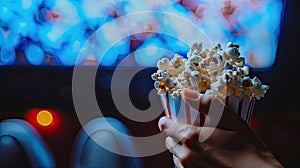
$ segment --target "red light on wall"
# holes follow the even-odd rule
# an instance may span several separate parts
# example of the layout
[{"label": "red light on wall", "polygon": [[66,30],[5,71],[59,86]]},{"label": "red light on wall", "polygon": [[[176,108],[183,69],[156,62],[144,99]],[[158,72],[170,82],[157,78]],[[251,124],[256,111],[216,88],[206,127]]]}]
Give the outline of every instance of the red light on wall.
[{"label": "red light on wall", "polygon": [[47,131],[48,132],[57,132],[61,129],[59,129],[60,125],[60,118],[57,113],[53,110],[49,109],[33,109],[29,110],[25,117],[27,121],[33,125],[36,128],[43,131],[43,132]]}]

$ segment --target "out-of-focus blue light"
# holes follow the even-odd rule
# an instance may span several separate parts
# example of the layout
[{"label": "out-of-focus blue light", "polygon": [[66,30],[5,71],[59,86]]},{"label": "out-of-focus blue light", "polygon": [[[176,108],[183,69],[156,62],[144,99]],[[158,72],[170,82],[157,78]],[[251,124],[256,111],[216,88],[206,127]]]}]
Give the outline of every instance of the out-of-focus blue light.
[{"label": "out-of-focus blue light", "polygon": [[45,57],[44,51],[41,49],[39,45],[31,44],[29,44],[29,45],[25,47],[24,53],[26,57],[30,64],[35,65],[42,65],[44,61]]},{"label": "out-of-focus blue light", "polygon": [[[14,7],[18,9],[18,11],[19,11],[25,15],[31,16],[35,13],[37,13],[38,9],[41,4],[43,0],[19,0],[14,2]],[[48,1],[50,0],[46,0]]]},{"label": "out-of-focus blue light", "polygon": [[[184,40],[189,41],[187,40],[191,37],[190,33],[193,33],[187,30],[188,28],[183,26],[183,24],[177,20],[174,20],[174,18],[170,18],[166,16],[166,17],[161,18],[162,27],[161,25],[160,29],[164,29],[165,30],[161,30],[173,36],[164,35],[160,35],[160,36],[164,41],[169,50],[170,50],[175,53],[181,54],[183,55],[187,53],[189,49],[188,45],[182,42]],[[172,4],[174,5],[169,6],[165,12],[171,13],[177,16],[187,20],[191,18],[192,18],[192,13],[186,8],[181,5],[177,4]]]},{"label": "out-of-focus blue light", "polygon": [[64,42],[70,40],[67,39],[74,29],[82,24],[82,19],[79,14],[77,7],[70,1],[64,0],[54,1],[54,3],[46,4],[49,6],[45,6],[40,10],[44,13],[40,15],[43,18],[39,19],[43,22],[40,25],[38,35],[39,33],[39,38],[42,43],[45,50],[51,54],[55,55],[58,50],[62,50],[63,44]]},{"label": "out-of-focus blue light", "polygon": [[43,49],[47,52],[54,55],[56,51],[61,49],[61,45],[63,38],[62,40],[61,34],[57,33],[57,35],[54,40],[49,32],[50,32],[52,28],[52,25],[48,23],[44,23],[39,27],[37,35],[40,41]]},{"label": "out-of-focus blue light", "polygon": [[250,10],[247,10],[248,6],[244,6],[245,10],[239,14],[238,21],[243,27],[247,33],[246,35],[242,36],[236,38],[236,42],[240,44],[243,48],[243,53],[246,58],[246,64],[254,68],[269,68],[274,64],[276,56],[278,40],[280,28],[281,16],[281,12],[283,9],[283,2],[274,0],[275,1],[271,1],[259,2],[262,4],[256,8],[254,12]]},{"label": "out-of-focus blue light", "polygon": [[[113,44],[109,41],[105,39],[101,40],[101,42],[100,46],[93,48],[93,53],[95,54],[96,58],[100,63],[101,66],[112,66],[116,64],[118,59],[118,58],[126,56],[129,54],[130,49],[130,45],[129,38],[127,38],[120,41],[115,44]],[[105,51],[105,50],[110,44],[111,46],[107,52],[103,55],[103,54]],[[102,56],[104,57],[99,57]]]},{"label": "out-of-focus blue light", "polygon": [[[40,50],[55,57],[61,66],[75,64],[76,56],[82,45],[89,36],[100,27],[106,23],[120,16],[137,12],[150,11],[168,12],[186,19],[194,23],[207,34],[210,40],[214,42],[226,43],[229,41],[240,44],[241,53],[246,57],[246,62],[249,66],[257,68],[264,68],[272,66],[275,61],[278,41],[278,37],[280,29],[281,13],[283,9],[283,0],[261,1],[239,0],[231,1],[234,8],[232,14],[226,13],[230,16],[226,18],[222,11],[226,5],[224,1],[214,0],[181,1],[169,0],[128,0],[130,1],[116,0],[107,1],[99,0],[21,0],[16,1],[10,0],[0,0],[0,48],[2,53],[8,53],[8,55],[3,57],[1,64],[14,64],[10,61],[15,59],[15,54],[12,50],[21,48],[29,55],[34,50]],[[149,42],[142,42],[150,36],[157,36],[158,42],[157,46],[164,48],[184,56],[190,47],[179,40],[185,38],[185,41],[197,41],[193,36],[190,30],[184,27],[176,20],[156,15],[149,15],[149,17],[136,17],[131,19],[128,23],[124,23],[110,27],[109,30],[103,30],[101,37],[99,35],[99,44],[92,47],[93,56],[104,66],[115,66],[118,61],[128,55],[131,49],[135,49],[139,43],[143,43],[142,47]],[[160,52],[154,50],[147,53],[146,49],[147,56],[143,56],[136,53],[135,61],[143,65],[151,65],[155,57],[148,56],[155,52],[159,53],[157,57],[160,57]],[[151,30],[143,34],[131,35],[132,41],[135,45],[130,44],[129,38],[124,39],[120,39],[119,31],[123,29],[127,29],[134,32],[136,29],[141,30]],[[202,18],[195,17],[195,11],[200,2],[203,8]],[[175,36],[158,35],[154,32],[161,29],[167,29],[169,33]],[[33,58],[29,57],[33,65],[37,65],[42,59]],[[103,52],[109,46],[113,46],[108,51],[102,59],[99,52]],[[30,43],[34,45],[41,44],[32,49]],[[22,39],[28,39],[24,45]],[[194,8],[191,10],[191,3]]]},{"label": "out-of-focus blue light", "polygon": [[47,8],[52,8],[55,4],[57,0],[43,0],[43,6]]},{"label": "out-of-focus blue light", "polygon": [[108,23],[104,26],[97,30],[93,35],[94,36],[90,42],[89,47],[90,49],[101,66],[112,66],[116,64],[118,59],[118,58],[123,57],[128,55],[130,50],[130,41],[129,37],[128,37],[124,39],[122,38],[127,36],[128,32],[123,30],[117,22],[112,21]]},{"label": "out-of-focus blue light", "polygon": [[149,37],[143,42],[141,46],[137,48],[137,49],[134,53],[134,57],[137,64],[141,65],[139,66],[150,67],[156,67],[158,60],[169,55],[169,53],[167,52],[165,44],[157,37]]},{"label": "out-of-focus blue light", "polygon": [[9,65],[13,64],[16,58],[16,54],[14,49],[9,48],[9,49],[4,48],[0,48],[0,65]]},{"label": "out-of-focus blue light", "polygon": [[173,52],[181,55],[185,55],[189,50],[190,47],[179,39],[175,38],[177,37],[166,36],[168,35],[163,35],[161,36],[163,40],[164,40],[166,45],[169,50]]},{"label": "out-of-focus blue light", "polygon": [[[75,65],[78,54],[83,45],[86,40],[83,30],[79,29],[73,29],[69,31],[68,34],[65,39],[62,46],[62,49],[57,52],[56,53],[56,57],[58,62],[62,64],[62,65],[71,66]],[[80,63],[84,60],[77,60],[78,62],[76,63]]]},{"label": "out-of-focus blue light", "polygon": [[111,15],[110,15],[109,11],[113,10],[115,3],[114,1],[110,1],[92,0],[82,0],[84,1],[80,1],[80,3],[77,3],[79,11],[79,14],[84,20],[89,29],[95,30],[94,31],[105,23],[115,18]]},{"label": "out-of-focus blue light", "polygon": [[34,20],[35,19],[29,16],[24,16],[23,18],[17,21],[16,20],[17,26],[17,28],[20,36],[25,37],[31,38],[32,40],[37,41],[38,41],[37,30],[38,29],[37,24]]},{"label": "out-of-focus blue light", "polygon": [[15,16],[15,12],[9,5],[11,4],[0,4],[1,5],[0,8],[0,47],[3,48],[9,49],[10,48],[14,48],[18,45],[19,41],[19,35],[20,37],[17,27],[18,27],[16,23],[17,22],[13,22],[18,19],[16,15]]}]

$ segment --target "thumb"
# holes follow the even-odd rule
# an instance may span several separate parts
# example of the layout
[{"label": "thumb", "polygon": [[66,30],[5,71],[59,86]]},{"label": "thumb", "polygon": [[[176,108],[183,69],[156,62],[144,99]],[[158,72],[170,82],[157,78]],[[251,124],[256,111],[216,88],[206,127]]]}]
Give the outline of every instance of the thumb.
[{"label": "thumb", "polygon": [[195,91],[193,91],[189,89],[184,89],[182,93],[182,97],[183,101],[192,107],[200,112],[207,114],[209,109],[209,107],[212,101],[215,96],[210,94],[202,94]]}]

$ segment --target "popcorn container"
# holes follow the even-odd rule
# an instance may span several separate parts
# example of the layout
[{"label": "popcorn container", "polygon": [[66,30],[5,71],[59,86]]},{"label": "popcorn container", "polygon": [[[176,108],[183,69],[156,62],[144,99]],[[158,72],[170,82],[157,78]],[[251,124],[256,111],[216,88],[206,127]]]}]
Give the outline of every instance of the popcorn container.
[{"label": "popcorn container", "polygon": [[[181,97],[178,96],[173,99],[168,92],[165,94],[161,95],[161,99],[164,110],[166,117],[175,120],[179,121],[183,123],[199,126],[203,126],[204,124],[205,123],[209,125],[210,119],[207,114],[199,113],[198,110],[193,108],[182,100]],[[225,104],[238,115],[249,125],[250,121],[254,108],[255,102],[255,98],[251,98],[247,96],[240,98],[236,96],[230,96],[225,99]]]},{"label": "popcorn container", "polygon": [[191,107],[186,103],[182,100],[180,96],[176,96],[174,99],[170,96],[169,92],[165,93],[167,94],[161,95],[161,99],[164,110],[166,117],[171,119],[173,120],[177,120],[183,123],[199,126],[203,126],[204,123],[207,115],[200,113],[195,109]]},{"label": "popcorn container", "polygon": [[233,95],[226,98],[226,100],[225,104],[238,115],[248,124],[249,124],[251,119],[255,104],[255,100],[256,100],[254,97],[244,96],[241,98],[238,97]]}]

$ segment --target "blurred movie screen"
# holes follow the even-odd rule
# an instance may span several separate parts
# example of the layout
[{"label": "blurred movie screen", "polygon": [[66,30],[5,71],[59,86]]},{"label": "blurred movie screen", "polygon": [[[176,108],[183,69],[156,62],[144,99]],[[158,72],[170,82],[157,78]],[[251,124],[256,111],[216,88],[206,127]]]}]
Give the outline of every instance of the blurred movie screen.
[{"label": "blurred movie screen", "polygon": [[[241,52],[246,59],[246,64],[254,68],[270,68],[275,61],[280,27],[284,4],[284,0],[127,0],[113,0],[107,1],[99,0],[19,0],[5,0],[0,2],[0,66],[72,66],[76,65],[91,66],[116,66],[123,58],[131,57],[126,65],[131,66],[139,66],[156,67],[156,62],[163,57],[170,57],[175,53],[183,55],[189,50],[189,44],[184,41],[196,41],[193,30],[186,27],[179,21],[169,16],[171,14],[191,23],[201,30],[212,43],[225,43],[229,41],[240,44]],[[158,32],[170,32],[171,36]],[[133,17],[126,17],[127,20],[121,19],[129,15]],[[85,43],[89,43],[88,48]],[[169,15],[162,14],[167,12]]]}]

